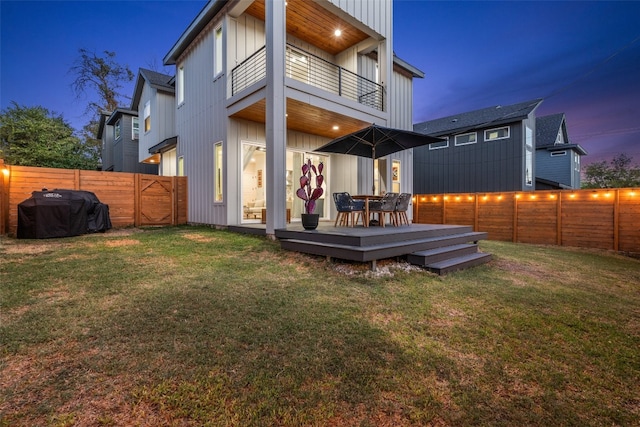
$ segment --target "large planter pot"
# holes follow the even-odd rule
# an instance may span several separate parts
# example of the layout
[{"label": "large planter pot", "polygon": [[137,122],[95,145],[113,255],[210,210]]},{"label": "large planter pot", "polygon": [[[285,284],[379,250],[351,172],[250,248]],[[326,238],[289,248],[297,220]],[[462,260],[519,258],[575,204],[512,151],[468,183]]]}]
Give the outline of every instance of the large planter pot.
[{"label": "large planter pot", "polygon": [[314,230],[317,228],[319,221],[319,214],[301,214],[301,218],[302,224],[305,230]]}]

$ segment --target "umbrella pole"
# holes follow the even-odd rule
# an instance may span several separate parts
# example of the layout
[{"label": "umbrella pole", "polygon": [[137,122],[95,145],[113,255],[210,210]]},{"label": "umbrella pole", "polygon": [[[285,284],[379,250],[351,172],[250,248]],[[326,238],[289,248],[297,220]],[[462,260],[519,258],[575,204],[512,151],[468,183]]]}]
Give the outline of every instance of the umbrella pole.
[{"label": "umbrella pole", "polygon": [[372,149],[372,195],[375,195],[375,140]]}]

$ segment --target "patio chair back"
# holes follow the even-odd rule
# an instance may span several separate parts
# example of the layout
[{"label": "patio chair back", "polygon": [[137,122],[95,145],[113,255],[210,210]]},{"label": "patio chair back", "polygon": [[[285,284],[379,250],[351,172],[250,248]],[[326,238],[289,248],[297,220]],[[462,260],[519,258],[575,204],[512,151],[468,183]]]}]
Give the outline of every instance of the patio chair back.
[{"label": "patio chair back", "polygon": [[401,193],[398,197],[395,210],[399,212],[406,212],[408,209],[412,194],[408,193]]},{"label": "patio chair back", "polygon": [[399,195],[398,193],[386,193],[383,197],[381,203],[381,210],[386,212],[393,211],[396,209],[396,205]]},{"label": "patio chair back", "polygon": [[335,205],[338,212],[351,212],[353,209],[351,201],[351,196],[346,192],[337,192],[332,194],[333,196]]},{"label": "patio chair back", "polygon": [[396,224],[400,225],[404,224],[409,225],[409,221],[408,219],[407,212],[412,195],[409,193],[401,193],[398,197],[394,214],[395,216]]}]

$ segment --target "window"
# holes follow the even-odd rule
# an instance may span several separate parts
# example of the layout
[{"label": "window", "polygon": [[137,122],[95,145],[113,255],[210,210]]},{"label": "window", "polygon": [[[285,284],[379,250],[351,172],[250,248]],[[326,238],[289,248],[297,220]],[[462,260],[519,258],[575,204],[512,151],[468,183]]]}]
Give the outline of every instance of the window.
[{"label": "window", "polygon": [[580,156],[579,154],[574,152],[574,170],[578,172],[580,171]]},{"label": "window", "polygon": [[182,104],[184,101],[184,66],[180,66],[178,69],[177,78],[177,91],[178,105]]},{"label": "window", "polygon": [[118,119],[114,127],[114,140],[116,140],[120,139],[121,135],[121,119]]},{"label": "window", "polygon": [[297,50],[286,47],[286,76],[305,83],[309,83],[309,70],[310,64],[309,57],[305,54]]},{"label": "window", "polygon": [[222,26],[220,26],[215,29],[214,35],[215,33],[214,58],[214,77],[222,73],[223,67],[223,33]]},{"label": "window", "polygon": [[400,182],[401,184],[401,164],[400,160],[393,160],[392,163],[392,192],[400,193],[401,187]]},{"label": "window", "polygon": [[455,136],[455,146],[459,146],[463,145],[472,144],[476,143],[476,133],[474,132],[470,133],[458,135]]},{"label": "window", "polygon": [[506,126],[504,127],[492,129],[486,130],[485,129],[484,136],[485,141],[489,141],[510,138],[510,127]]},{"label": "window", "polygon": [[557,152],[553,152],[551,153],[551,157],[562,156],[564,156],[568,153],[565,151],[561,151]]},{"label": "window", "polygon": [[139,118],[137,117],[132,117],[132,140],[138,140],[139,138]]},{"label": "window", "polygon": [[144,106],[144,129],[145,133],[150,131],[151,129],[150,105],[150,101],[147,101]]},{"label": "window", "polygon": [[533,133],[532,128],[526,127],[526,142],[525,165],[525,183],[528,187],[533,185],[532,175],[533,177]]},{"label": "window", "polygon": [[445,139],[441,142],[430,143],[429,145],[429,150],[432,150],[446,148],[449,146],[449,138],[447,137],[440,137],[440,138]]},{"label": "window", "polygon": [[184,176],[184,156],[180,156],[179,158],[178,156],[178,164],[177,175],[180,176]]},{"label": "window", "polygon": [[219,202],[223,201],[223,149],[222,142],[217,142],[214,146],[214,168],[215,172],[214,183],[214,201]]}]

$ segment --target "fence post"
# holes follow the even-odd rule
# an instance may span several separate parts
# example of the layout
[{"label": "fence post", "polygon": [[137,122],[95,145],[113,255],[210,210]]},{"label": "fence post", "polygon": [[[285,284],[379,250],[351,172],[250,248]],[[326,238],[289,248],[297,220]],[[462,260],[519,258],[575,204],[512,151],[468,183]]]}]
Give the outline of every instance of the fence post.
[{"label": "fence post", "polygon": [[478,232],[479,230],[479,212],[478,197],[478,193],[475,193],[474,198],[475,198],[474,203],[474,231]]},{"label": "fence post", "polygon": [[446,224],[446,196],[443,192],[442,199],[442,224]]},{"label": "fence post", "polygon": [[134,226],[138,227],[141,223],[141,176],[138,172],[133,175],[134,183]]},{"label": "fence post", "polygon": [[1,178],[0,183],[0,235],[8,234],[9,226],[9,197],[10,193],[9,188],[11,171],[9,166],[5,165],[4,160],[0,158],[0,174]]},{"label": "fence post", "polygon": [[619,205],[619,197],[620,189],[615,189],[614,210],[613,214],[614,216],[613,221],[614,243],[614,250],[619,252],[619,216],[620,212]]},{"label": "fence post", "polygon": [[515,193],[514,191],[513,220],[512,240],[515,244],[517,242],[517,238],[518,216],[518,204],[519,196],[516,191]]},{"label": "fence post", "polygon": [[557,219],[556,224],[557,222],[556,235],[556,243],[558,246],[562,246],[562,198],[563,192],[559,190],[558,194],[557,207],[556,205],[557,213]]}]

